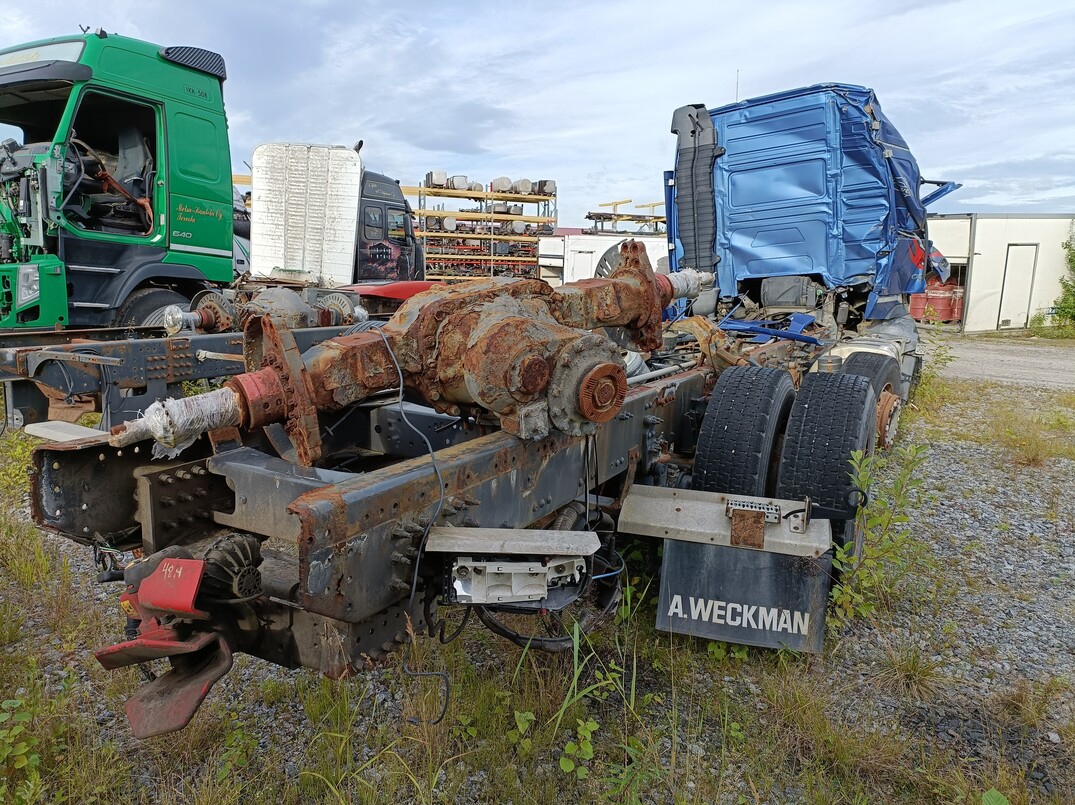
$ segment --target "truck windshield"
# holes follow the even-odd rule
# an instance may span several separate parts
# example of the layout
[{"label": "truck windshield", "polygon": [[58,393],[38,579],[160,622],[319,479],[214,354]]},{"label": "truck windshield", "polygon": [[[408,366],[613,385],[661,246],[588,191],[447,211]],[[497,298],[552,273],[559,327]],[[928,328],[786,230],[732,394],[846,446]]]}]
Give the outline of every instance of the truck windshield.
[{"label": "truck windshield", "polygon": [[0,140],[14,138],[21,144],[33,142],[49,142],[53,140],[71,92],[72,84],[68,81],[32,81],[6,84],[0,82]]}]

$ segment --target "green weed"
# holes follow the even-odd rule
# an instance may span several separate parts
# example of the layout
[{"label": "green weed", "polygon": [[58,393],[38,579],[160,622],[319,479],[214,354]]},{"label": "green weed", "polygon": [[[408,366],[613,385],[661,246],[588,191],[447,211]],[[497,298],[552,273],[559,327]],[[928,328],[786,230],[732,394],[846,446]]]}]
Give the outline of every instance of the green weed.
[{"label": "green weed", "polygon": [[[835,632],[852,619],[870,616],[880,606],[890,610],[899,590],[926,561],[926,552],[912,537],[909,509],[912,497],[922,485],[919,469],[928,456],[925,448],[912,445],[899,447],[891,458],[854,452],[851,461],[851,474],[858,489],[873,490],[867,504],[858,511],[857,524],[863,535],[861,554],[856,558],[854,540],[835,550],[833,563],[840,578],[832,587],[830,626]],[[883,485],[874,480],[884,462],[895,460],[899,469],[891,481]]]}]

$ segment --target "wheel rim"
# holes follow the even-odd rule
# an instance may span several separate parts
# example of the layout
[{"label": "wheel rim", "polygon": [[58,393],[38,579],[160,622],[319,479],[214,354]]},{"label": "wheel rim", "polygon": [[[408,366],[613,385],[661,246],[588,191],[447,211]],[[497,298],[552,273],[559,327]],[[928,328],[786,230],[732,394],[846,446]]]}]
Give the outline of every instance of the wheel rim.
[{"label": "wheel rim", "polygon": [[886,389],[880,395],[877,408],[877,437],[879,446],[884,450],[890,449],[895,440],[901,409],[901,401],[899,396]]}]

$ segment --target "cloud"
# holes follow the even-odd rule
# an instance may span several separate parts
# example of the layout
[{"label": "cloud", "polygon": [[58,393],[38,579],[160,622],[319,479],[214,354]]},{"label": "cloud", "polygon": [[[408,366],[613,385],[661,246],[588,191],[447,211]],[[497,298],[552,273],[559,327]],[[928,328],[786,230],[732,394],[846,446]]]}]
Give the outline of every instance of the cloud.
[{"label": "cloud", "polygon": [[911,0],[896,6],[847,0],[737,4],[707,0],[670,0],[655,8],[650,0],[584,4],[562,0],[395,2],[324,0],[282,3],[148,0],[137,5],[110,0],[93,5],[45,0],[33,12],[7,11],[0,45],[75,32],[74,21],[161,42],[198,45],[222,52],[230,69],[225,91],[237,169],[260,141],[290,141],[344,144],[363,138],[366,164],[412,184],[434,168],[486,182],[497,176],[557,179],[561,225],[582,225],[585,212],[603,201],[632,197],[637,204],[662,198],[662,171],[672,166],[675,143],[668,129],[674,108],[699,101],[713,107],[750,96],[835,80],[871,86],[917,156],[926,176],[963,181],[967,188],[941,201],[941,209],[1075,211],[1068,178],[1075,153],[1075,107],[1069,99],[1075,76],[1069,45],[1075,40],[1075,10],[1042,0],[1013,3],[996,0]]}]

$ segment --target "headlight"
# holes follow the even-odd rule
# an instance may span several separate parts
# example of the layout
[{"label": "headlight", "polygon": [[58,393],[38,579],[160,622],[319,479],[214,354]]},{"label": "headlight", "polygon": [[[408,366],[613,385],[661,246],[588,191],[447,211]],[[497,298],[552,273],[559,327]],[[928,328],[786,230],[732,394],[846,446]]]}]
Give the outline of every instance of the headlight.
[{"label": "headlight", "polygon": [[40,280],[38,268],[35,264],[20,266],[18,270],[16,294],[16,305],[20,307],[38,299],[40,295]]}]

